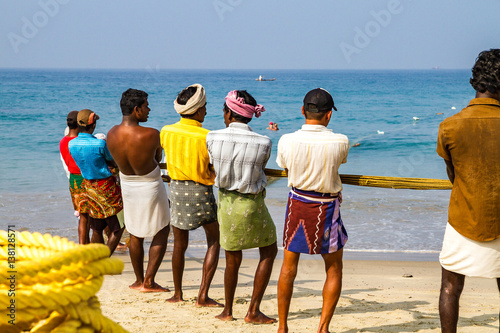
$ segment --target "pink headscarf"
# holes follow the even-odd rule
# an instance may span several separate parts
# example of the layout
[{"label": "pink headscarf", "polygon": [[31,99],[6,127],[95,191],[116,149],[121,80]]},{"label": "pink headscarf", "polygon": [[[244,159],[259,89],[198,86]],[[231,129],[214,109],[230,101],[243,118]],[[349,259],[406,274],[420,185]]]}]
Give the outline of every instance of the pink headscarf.
[{"label": "pink headscarf", "polygon": [[234,112],[244,117],[248,118],[252,118],[254,114],[256,118],[260,117],[261,113],[265,111],[265,109],[262,105],[258,104],[255,107],[249,104],[245,104],[245,100],[241,97],[237,97],[237,89],[229,92],[225,99],[226,105]]}]

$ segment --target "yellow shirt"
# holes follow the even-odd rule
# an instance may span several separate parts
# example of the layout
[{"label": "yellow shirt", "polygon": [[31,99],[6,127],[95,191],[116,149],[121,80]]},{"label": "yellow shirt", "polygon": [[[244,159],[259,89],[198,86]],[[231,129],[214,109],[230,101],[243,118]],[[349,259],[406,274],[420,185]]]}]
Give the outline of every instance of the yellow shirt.
[{"label": "yellow shirt", "polygon": [[206,144],[206,137],[210,130],[202,128],[202,124],[195,120],[186,118],[182,118],[179,122],[171,125],[167,125],[162,128],[160,134],[161,146],[164,148],[168,174],[173,180],[189,180],[200,183],[204,185],[214,185],[215,174],[213,169],[209,164],[209,157]]}]

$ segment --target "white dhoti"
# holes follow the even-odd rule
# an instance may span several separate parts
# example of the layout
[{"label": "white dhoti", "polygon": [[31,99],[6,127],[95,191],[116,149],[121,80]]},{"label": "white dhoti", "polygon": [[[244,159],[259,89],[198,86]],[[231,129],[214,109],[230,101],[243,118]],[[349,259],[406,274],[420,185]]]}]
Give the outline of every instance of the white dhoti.
[{"label": "white dhoti", "polygon": [[439,257],[441,266],[447,270],[467,276],[471,277],[500,278],[500,238],[490,241],[481,242],[472,240],[461,235],[448,223],[446,229],[444,237],[442,250]]},{"label": "white dhoti", "polygon": [[155,236],[157,232],[170,224],[170,212],[167,192],[161,177],[161,172],[158,165],[155,170],[146,175],[126,175],[120,172],[120,181],[124,210],[124,222],[128,232],[133,235],[140,238],[151,237]]}]

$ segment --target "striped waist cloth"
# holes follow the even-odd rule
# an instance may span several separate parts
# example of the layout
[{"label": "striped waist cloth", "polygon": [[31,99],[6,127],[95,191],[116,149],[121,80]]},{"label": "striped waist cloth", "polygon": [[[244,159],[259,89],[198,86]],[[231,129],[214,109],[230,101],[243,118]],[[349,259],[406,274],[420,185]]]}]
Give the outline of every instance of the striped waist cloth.
[{"label": "striped waist cloth", "polygon": [[291,192],[293,194],[296,196],[301,197],[305,199],[312,199],[316,201],[323,202],[330,202],[335,201],[338,197],[338,193],[323,193],[312,191],[308,191],[300,190],[296,188],[292,187]]}]

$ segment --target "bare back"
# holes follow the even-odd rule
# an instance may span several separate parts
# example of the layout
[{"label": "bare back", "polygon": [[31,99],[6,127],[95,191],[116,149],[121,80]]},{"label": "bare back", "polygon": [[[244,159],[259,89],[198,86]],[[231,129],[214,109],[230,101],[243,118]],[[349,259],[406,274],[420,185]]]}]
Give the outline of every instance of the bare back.
[{"label": "bare back", "polygon": [[157,167],[162,155],[159,133],[156,129],[134,125],[126,125],[122,124],[113,127],[108,133],[107,140],[107,146],[120,170],[123,174],[130,175],[145,175],[151,172]]}]

